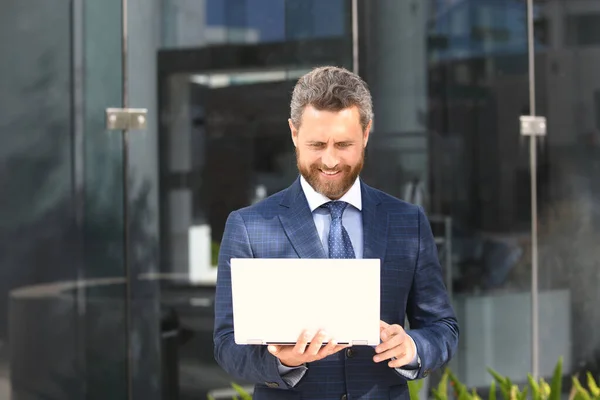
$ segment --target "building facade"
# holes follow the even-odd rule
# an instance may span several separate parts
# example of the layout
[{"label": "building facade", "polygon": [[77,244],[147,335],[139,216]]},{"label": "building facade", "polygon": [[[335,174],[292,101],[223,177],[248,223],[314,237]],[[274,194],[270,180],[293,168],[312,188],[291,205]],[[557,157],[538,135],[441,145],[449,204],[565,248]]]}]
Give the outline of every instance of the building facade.
[{"label": "building facade", "polygon": [[[26,2],[9,0],[0,7],[0,188],[0,399],[170,399],[230,398],[230,377],[217,366],[212,354],[213,302],[218,249],[227,214],[287,187],[298,174],[287,124],[291,91],[298,77],[320,64],[343,66],[360,74],[372,89],[375,117],[362,179],[373,186],[424,207],[431,220],[446,281],[461,325],[460,350],[450,366],[466,385],[486,390],[492,381],[487,366],[522,383],[532,371],[547,378],[561,356],[567,392],[571,376],[586,370],[600,376],[600,73],[600,2],[593,0],[61,0]],[[140,127],[111,127],[109,108],[144,108]],[[522,116],[545,116],[544,136],[523,135]]]}]

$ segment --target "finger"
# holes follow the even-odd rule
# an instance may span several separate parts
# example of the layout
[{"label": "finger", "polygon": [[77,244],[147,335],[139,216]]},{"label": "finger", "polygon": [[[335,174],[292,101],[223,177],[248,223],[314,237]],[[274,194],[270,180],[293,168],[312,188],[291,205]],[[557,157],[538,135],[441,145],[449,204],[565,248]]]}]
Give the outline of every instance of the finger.
[{"label": "finger", "polygon": [[392,359],[394,357],[401,360],[406,356],[407,352],[404,346],[400,346],[393,348],[384,352],[380,354],[375,355],[373,359],[375,361],[374,362],[378,363],[383,361]]},{"label": "finger", "polygon": [[380,332],[389,327],[389,324],[382,320],[380,320]]},{"label": "finger", "polygon": [[390,336],[385,336],[388,338],[374,348],[376,353],[381,353],[388,350],[401,345],[406,341],[407,335],[403,332],[399,332]]},{"label": "finger", "polygon": [[400,325],[396,324],[388,326],[384,329],[380,330],[380,336],[381,340],[385,342],[386,341],[391,337],[402,332],[404,332],[404,330]]},{"label": "finger", "polygon": [[333,338],[330,338],[328,343],[320,350],[316,357],[319,360],[326,357],[336,353],[347,348],[352,346],[349,344],[344,344],[340,345],[336,343],[338,342]]},{"label": "finger", "polygon": [[409,364],[411,360],[409,360],[407,356],[403,356],[403,357],[390,360],[387,365],[391,368],[398,368],[403,367]]},{"label": "finger", "polygon": [[281,346],[275,345],[269,345],[267,348],[270,353],[276,356],[280,353],[281,349]]},{"label": "finger", "polygon": [[398,347],[405,346],[407,337],[404,335],[399,334],[394,336],[387,341],[380,344],[374,349],[377,354],[381,354],[385,352]]},{"label": "finger", "polygon": [[329,338],[327,332],[321,330],[314,336],[312,340],[305,353],[306,354],[313,357],[317,355],[321,349],[324,341],[328,341]]},{"label": "finger", "polygon": [[298,339],[294,347],[293,346],[293,351],[295,354],[302,355],[305,353],[307,346],[308,342],[312,339],[313,335],[313,333],[312,332],[308,330],[304,330],[298,338]]},{"label": "finger", "polygon": [[327,344],[321,348],[316,356],[320,358],[318,359],[324,358],[336,352],[336,348],[339,347],[336,342],[334,338],[330,338]]}]

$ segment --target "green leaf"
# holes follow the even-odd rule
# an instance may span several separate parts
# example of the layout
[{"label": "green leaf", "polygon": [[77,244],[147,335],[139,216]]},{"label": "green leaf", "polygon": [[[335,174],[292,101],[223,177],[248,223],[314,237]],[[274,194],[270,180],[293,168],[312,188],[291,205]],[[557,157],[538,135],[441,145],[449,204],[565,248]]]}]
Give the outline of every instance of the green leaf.
[{"label": "green leaf", "polygon": [[215,400],[214,397],[213,398],[210,394],[208,395],[207,396],[207,400]]},{"label": "green leaf", "polygon": [[446,396],[447,399],[447,390],[448,382],[449,370],[446,370],[442,376],[442,377],[438,385],[438,391],[440,395],[445,396]]},{"label": "green leaf", "polygon": [[432,388],[432,393],[435,399],[438,400],[447,400],[448,398],[447,388],[448,380],[448,373],[449,373],[448,369],[446,369],[443,374],[437,387],[438,388]]},{"label": "green leaf", "polygon": [[496,400],[496,382],[497,381],[493,380],[490,386],[489,399],[490,400]]},{"label": "green leaf", "polygon": [[245,391],[240,385],[233,383],[232,382],[232,386],[236,392],[240,395],[241,399],[242,400],[252,400],[252,396]]},{"label": "green leaf", "polygon": [[530,389],[526,386],[527,387],[524,387],[523,391],[517,395],[518,399],[521,400],[525,400],[527,399],[528,389]]},{"label": "green leaf", "polygon": [[562,366],[563,360],[560,356],[556,365],[551,383],[551,390],[549,400],[561,400],[562,380]]},{"label": "green leaf", "polygon": [[419,392],[421,389],[423,385],[424,381],[420,379],[418,380],[412,380],[408,381],[408,386],[409,390],[410,400],[419,400]]},{"label": "green leaf", "polygon": [[515,386],[510,379],[511,378],[505,377],[505,381],[508,388],[513,388],[511,387]]},{"label": "green leaf", "polygon": [[492,376],[499,384],[504,385],[506,384],[506,378],[491,368],[487,368],[488,371]]},{"label": "green leaf", "polygon": [[593,375],[588,370],[587,375],[587,381],[588,387],[590,391],[594,396],[599,397],[600,397],[600,389],[594,379]]},{"label": "green leaf", "polygon": [[482,400],[480,396],[479,396],[474,388],[473,387],[471,394],[471,399],[476,400]]},{"label": "green leaf", "polygon": [[517,400],[518,398],[518,388],[519,387],[512,385],[509,391],[509,399],[512,400]]},{"label": "green leaf", "polygon": [[531,374],[528,374],[529,387],[531,388],[532,398],[532,400],[541,400],[541,397],[540,388],[538,384],[533,378]]},{"label": "green leaf", "polygon": [[448,376],[453,385],[454,389],[457,394],[457,399],[460,400],[470,400],[471,396],[467,387],[461,382],[459,380],[451,371],[448,371]]},{"label": "green leaf", "polygon": [[573,385],[575,388],[577,392],[576,393],[576,398],[579,398],[583,400],[591,400],[591,398],[587,390],[581,386],[581,384],[577,377],[573,377]]},{"label": "green leaf", "polygon": [[463,389],[459,390],[457,399],[460,400],[471,400],[471,396],[468,391],[469,390],[461,390]]},{"label": "green leaf", "polygon": [[548,399],[551,393],[551,388],[549,384],[542,378],[540,380],[540,386],[541,396],[543,400],[544,400]]},{"label": "green leaf", "polygon": [[569,393],[568,399],[571,400],[575,400],[577,397],[577,388],[576,390],[575,386],[571,385],[571,389]]},{"label": "green leaf", "polygon": [[444,396],[440,393],[438,389],[432,388],[432,394],[435,400],[447,400],[447,396]]},{"label": "green leaf", "polygon": [[497,372],[491,368],[487,368],[488,371],[499,385],[499,388],[505,400],[510,400],[511,398],[511,394],[512,384],[511,384],[509,379],[501,375]]}]

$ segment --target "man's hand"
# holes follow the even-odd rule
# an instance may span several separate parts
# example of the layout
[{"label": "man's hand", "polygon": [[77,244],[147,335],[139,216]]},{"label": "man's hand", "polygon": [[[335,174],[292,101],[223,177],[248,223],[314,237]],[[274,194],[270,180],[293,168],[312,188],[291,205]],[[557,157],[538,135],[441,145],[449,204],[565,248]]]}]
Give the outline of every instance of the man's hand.
[{"label": "man's hand", "polygon": [[377,354],[373,357],[376,363],[386,360],[390,360],[387,365],[392,368],[402,367],[410,363],[416,355],[416,348],[413,340],[409,337],[401,326],[396,324],[390,325],[383,321],[380,321],[380,337],[382,342],[375,349]]},{"label": "man's hand", "polygon": [[[279,359],[284,366],[291,367],[296,367],[309,362],[313,362],[322,359],[343,349],[349,347],[349,345],[338,345],[333,338],[330,338],[326,332],[320,331],[315,335],[308,331],[304,331],[299,337],[295,345],[268,345],[268,351]],[[324,347],[323,342],[328,342]]]}]

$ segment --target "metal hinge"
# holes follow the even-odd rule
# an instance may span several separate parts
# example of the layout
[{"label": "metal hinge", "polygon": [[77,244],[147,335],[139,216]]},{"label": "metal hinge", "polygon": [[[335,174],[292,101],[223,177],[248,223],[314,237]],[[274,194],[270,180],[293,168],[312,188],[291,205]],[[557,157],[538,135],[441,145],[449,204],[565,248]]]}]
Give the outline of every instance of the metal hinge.
[{"label": "metal hinge", "polygon": [[106,108],[106,126],[108,130],[143,130],[147,128],[147,109],[127,108]]},{"label": "metal hinge", "polygon": [[546,136],[547,132],[547,125],[545,117],[537,116],[520,116],[520,127],[521,135],[526,136]]}]

